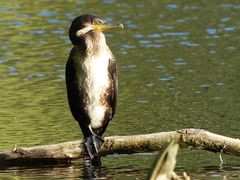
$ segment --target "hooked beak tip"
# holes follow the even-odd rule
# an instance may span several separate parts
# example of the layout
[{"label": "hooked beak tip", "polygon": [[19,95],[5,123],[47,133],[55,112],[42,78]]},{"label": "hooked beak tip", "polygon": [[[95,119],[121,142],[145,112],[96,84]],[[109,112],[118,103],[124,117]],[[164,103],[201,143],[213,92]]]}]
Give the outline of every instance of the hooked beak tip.
[{"label": "hooked beak tip", "polygon": [[122,23],[119,23],[119,28],[124,29],[124,27]]}]

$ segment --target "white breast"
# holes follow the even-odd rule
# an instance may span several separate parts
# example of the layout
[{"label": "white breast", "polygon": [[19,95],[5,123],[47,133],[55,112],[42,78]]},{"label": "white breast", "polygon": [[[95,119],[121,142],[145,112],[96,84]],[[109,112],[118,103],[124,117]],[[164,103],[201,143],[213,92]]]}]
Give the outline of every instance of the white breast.
[{"label": "white breast", "polygon": [[105,111],[106,108],[101,99],[109,86],[109,80],[108,71],[109,59],[111,58],[109,53],[106,48],[106,51],[102,51],[96,55],[91,57],[89,57],[83,61],[79,61],[78,68],[81,68],[82,70],[78,76],[79,78],[81,89],[83,89],[87,95],[86,104],[86,110],[91,120],[91,126],[95,129],[100,128],[104,119]]}]

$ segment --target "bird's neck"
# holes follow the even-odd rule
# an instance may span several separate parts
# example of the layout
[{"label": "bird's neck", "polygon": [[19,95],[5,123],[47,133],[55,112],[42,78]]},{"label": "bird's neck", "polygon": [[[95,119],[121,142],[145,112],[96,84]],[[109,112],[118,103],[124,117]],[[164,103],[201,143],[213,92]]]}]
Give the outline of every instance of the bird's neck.
[{"label": "bird's neck", "polygon": [[98,54],[105,50],[106,50],[107,46],[105,36],[104,37],[103,33],[92,31],[94,32],[89,33],[87,37],[86,35],[85,41],[86,53],[88,56],[93,56]]}]

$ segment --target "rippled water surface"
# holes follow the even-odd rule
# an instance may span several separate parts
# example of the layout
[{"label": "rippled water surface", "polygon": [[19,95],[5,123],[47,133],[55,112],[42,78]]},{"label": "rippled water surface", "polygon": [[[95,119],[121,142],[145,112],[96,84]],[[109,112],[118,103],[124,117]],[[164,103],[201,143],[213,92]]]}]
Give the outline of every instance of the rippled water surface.
[{"label": "rippled water surface", "polygon": [[[95,13],[110,22],[122,22],[125,26],[125,30],[110,31],[106,33],[108,43],[117,60],[119,69],[119,93],[117,114],[107,129],[105,136],[139,134],[175,130],[188,127],[201,128],[224,135],[239,138],[240,134],[240,80],[240,36],[239,32],[240,22],[240,3],[236,1],[219,0],[203,1],[185,1],[133,0],[129,1],[119,0],[78,0],[43,0],[33,1],[1,0],[0,5],[0,106],[0,150],[10,150],[16,143],[20,146],[26,146],[50,144],[83,138],[76,122],[72,118],[67,104],[64,75],[65,64],[72,45],[68,39],[68,28],[73,18],[84,13]],[[220,168],[218,154],[185,150],[181,150],[178,156],[177,173],[185,171],[195,179],[240,179],[240,158],[224,155],[224,165]],[[103,158],[103,168],[97,173],[99,177],[121,179],[145,179],[156,156],[152,154],[127,155],[108,157]],[[57,178],[61,179],[83,177],[82,161],[78,160],[70,167],[52,167],[12,169],[0,170],[0,178],[39,179],[45,178],[52,179]]]}]

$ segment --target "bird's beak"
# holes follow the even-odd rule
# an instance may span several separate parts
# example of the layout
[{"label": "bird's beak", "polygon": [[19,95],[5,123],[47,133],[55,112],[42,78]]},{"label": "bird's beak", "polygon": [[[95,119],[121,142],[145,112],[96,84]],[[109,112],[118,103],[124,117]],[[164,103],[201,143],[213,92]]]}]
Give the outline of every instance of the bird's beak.
[{"label": "bird's beak", "polygon": [[96,30],[98,30],[102,32],[113,28],[119,28],[123,29],[123,24],[119,23],[113,24],[107,24],[103,23],[105,24],[100,24],[92,25],[91,27]]}]

